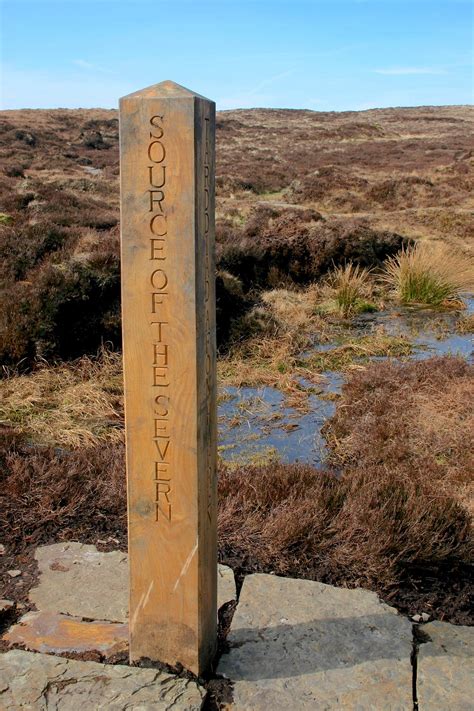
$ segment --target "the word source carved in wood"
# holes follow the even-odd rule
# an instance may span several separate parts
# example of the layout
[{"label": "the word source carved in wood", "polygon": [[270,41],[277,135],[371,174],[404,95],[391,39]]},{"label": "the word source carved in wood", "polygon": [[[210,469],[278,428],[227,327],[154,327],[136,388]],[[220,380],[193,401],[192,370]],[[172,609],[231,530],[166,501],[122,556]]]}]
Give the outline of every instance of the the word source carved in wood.
[{"label": "the word source carved in wood", "polygon": [[120,99],[122,288],[130,569],[130,660],[148,658],[173,665],[180,664],[197,674],[205,670],[214,656],[216,644],[217,602],[216,517],[216,378],[214,252],[214,208],[215,104],[168,80]]}]

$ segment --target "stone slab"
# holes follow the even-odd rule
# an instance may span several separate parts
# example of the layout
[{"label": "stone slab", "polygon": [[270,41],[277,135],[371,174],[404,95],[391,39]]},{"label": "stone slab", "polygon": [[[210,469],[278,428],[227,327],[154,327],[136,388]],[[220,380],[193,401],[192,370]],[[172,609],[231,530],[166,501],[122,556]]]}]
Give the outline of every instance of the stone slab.
[{"label": "stone slab", "polygon": [[[71,542],[38,547],[35,553],[40,573],[38,585],[30,591],[29,598],[38,610],[53,612],[96,620],[105,620],[113,622],[126,622],[128,617],[128,555],[122,552],[99,552],[95,546]],[[235,580],[232,570],[226,566],[218,565],[218,606],[236,598]]]},{"label": "stone slab", "polygon": [[128,614],[128,563],[126,554],[118,551],[104,553],[97,551],[95,546],[72,542],[39,547],[35,553],[40,573],[38,586],[30,590],[29,599],[39,610],[59,613],[96,620],[106,620],[114,622],[125,622]]},{"label": "stone slab", "polygon": [[420,645],[418,653],[417,686],[417,694],[420,711],[471,711],[474,707],[474,627],[457,626],[442,622],[435,621],[422,626],[422,632],[428,636],[429,641]]},{"label": "stone slab", "polygon": [[204,692],[195,682],[152,669],[144,669],[118,665],[114,666],[90,662],[83,662],[52,656],[16,650],[0,655],[0,709],[26,709],[30,711],[75,711],[79,709],[99,711],[165,711],[197,711],[201,709]]},{"label": "stone slab", "polygon": [[11,627],[3,637],[10,647],[19,646],[28,650],[46,653],[61,654],[80,654],[88,652],[99,653],[104,660],[128,650],[128,625],[124,623],[117,623],[102,621],[87,622],[79,618],[48,612],[29,612],[22,617],[18,623]]},{"label": "stone slab", "polygon": [[230,653],[222,655],[217,672],[234,681],[235,711],[261,711],[296,708],[300,711],[307,710],[376,709],[380,711],[405,711],[412,708],[412,671],[410,659],[412,648],[412,624],[381,602],[375,593],[359,589],[352,590],[340,589],[314,582],[257,574],[245,579],[229,636]]}]

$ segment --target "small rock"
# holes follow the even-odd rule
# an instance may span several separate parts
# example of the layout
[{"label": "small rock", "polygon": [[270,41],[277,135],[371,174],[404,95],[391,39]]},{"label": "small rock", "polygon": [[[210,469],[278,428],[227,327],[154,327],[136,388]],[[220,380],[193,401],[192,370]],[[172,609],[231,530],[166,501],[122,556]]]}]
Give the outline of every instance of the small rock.
[{"label": "small rock", "polygon": [[0,599],[0,613],[6,612],[14,607],[14,602],[11,601],[6,599]]},{"label": "small rock", "polygon": [[10,570],[6,572],[10,577],[14,578],[19,576],[23,573],[22,572],[21,570]]},{"label": "small rock", "polygon": [[5,545],[1,544],[0,545],[0,555],[4,555],[6,551]]},{"label": "small rock", "polygon": [[219,564],[218,567],[218,608],[219,608],[226,603],[237,598],[234,574],[232,569],[230,567]]},{"label": "small rock", "polygon": [[429,621],[430,617],[431,616],[427,613],[423,612],[424,613],[413,615],[411,619],[415,622],[418,623],[423,622],[425,623]]}]

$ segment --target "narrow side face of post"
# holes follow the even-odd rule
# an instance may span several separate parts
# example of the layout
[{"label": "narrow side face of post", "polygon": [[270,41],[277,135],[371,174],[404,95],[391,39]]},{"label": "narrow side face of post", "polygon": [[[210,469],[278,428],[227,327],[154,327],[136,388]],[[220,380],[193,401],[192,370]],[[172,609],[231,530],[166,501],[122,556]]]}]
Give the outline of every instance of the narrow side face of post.
[{"label": "narrow side face of post", "polygon": [[213,103],[169,81],[120,99],[122,300],[127,460],[130,579],[130,660],[148,658],[173,665],[179,664],[199,675],[207,668],[215,653],[217,632],[216,450],[216,373],[214,264],[214,165],[215,107]]}]

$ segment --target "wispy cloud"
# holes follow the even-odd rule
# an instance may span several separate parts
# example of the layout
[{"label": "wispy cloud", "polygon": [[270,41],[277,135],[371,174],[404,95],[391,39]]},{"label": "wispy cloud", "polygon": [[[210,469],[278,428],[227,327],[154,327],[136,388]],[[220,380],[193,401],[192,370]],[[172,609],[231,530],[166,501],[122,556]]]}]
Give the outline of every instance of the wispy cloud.
[{"label": "wispy cloud", "polygon": [[77,59],[73,60],[73,64],[85,70],[108,74],[113,73],[110,69],[103,67],[87,61],[83,59]]},{"label": "wispy cloud", "polygon": [[444,69],[433,67],[393,67],[391,68],[387,68],[375,69],[374,72],[378,74],[394,76],[415,75],[444,75],[448,72]]},{"label": "wispy cloud", "polygon": [[290,69],[266,78],[247,90],[232,96],[223,97],[217,100],[218,109],[246,108],[269,104],[275,97],[266,91],[272,87],[280,81],[294,74],[295,69]]}]

